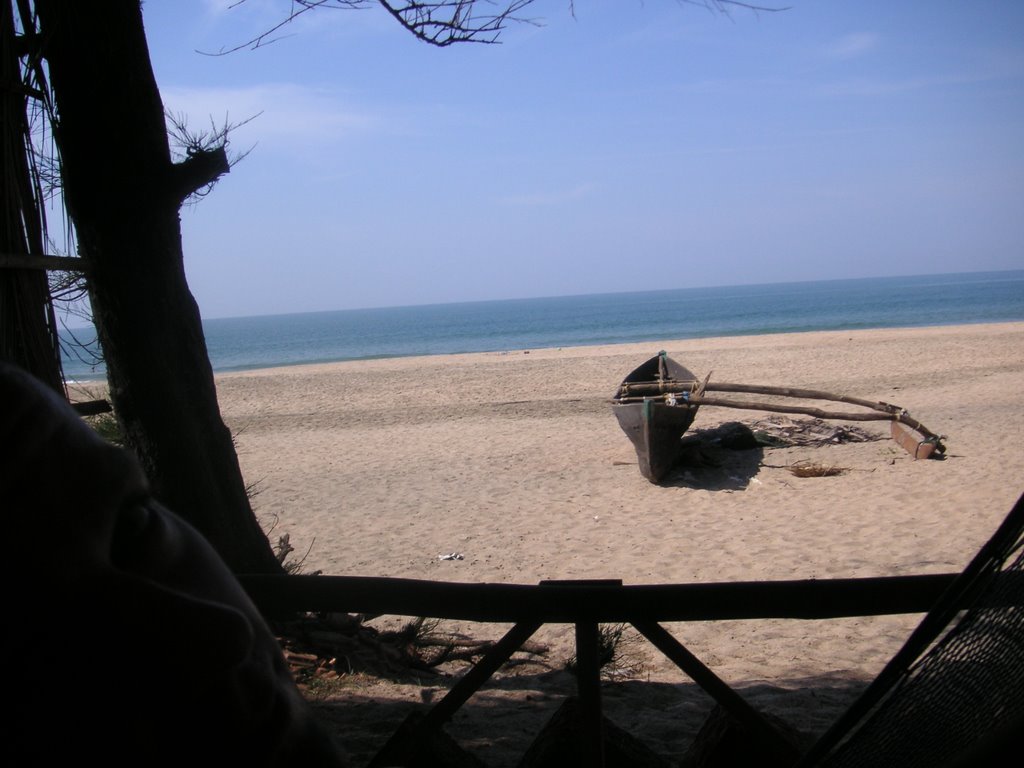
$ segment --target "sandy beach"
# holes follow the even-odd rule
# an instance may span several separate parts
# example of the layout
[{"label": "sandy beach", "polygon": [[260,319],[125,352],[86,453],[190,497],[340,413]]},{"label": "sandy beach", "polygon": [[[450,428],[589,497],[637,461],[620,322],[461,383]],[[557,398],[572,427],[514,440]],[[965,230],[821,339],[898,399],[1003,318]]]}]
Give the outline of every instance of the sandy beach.
[{"label": "sandy beach", "polygon": [[[617,578],[628,584],[851,577],[959,571],[1024,491],[1024,456],[1017,444],[1024,431],[1024,323],[739,337],[340,363],[218,375],[222,413],[235,435],[246,481],[257,484],[256,513],[274,538],[287,532],[307,571],[472,582],[535,583],[544,579]],[[719,464],[683,467],[659,487],[640,477],[632,448],[612,415],[609,401],[623,375],[661,348],[693,371],[714,380],[814,388],[899,404],[947,441],[945,461],[915,461],[888,438],[887,423],[859,423],[886,439],[870,442],[743,451]],[[759,706],[811,733],[821,730],[900,645],[919,615],[822,621],[760,621],[670,625],[689,649]],[[518,667],[472,700],[448,730],[488,765],[512,765],[573,684],[561,667],[572,651],[571,626],[545,626],[536,637],[552,648],[541,664]],[[643,669],[605,686],[606,713],[667,757],[678,759],[713,704],[652,648],[636,648]],[[399,722],[407,711],[438,696],[451,680],[389,681],[355,677],[321,705],[359,764],[383,742],[382,723]],[[754,422],[767,414],[704,407],[692,429],[707,429],[726,421]],[[786,467],[803,459],[842,468],[838,476],[797,478]],[[454,625],[443,629],[496,640],[505,627]],[[368,731],[352,723],[373,720]]]}]

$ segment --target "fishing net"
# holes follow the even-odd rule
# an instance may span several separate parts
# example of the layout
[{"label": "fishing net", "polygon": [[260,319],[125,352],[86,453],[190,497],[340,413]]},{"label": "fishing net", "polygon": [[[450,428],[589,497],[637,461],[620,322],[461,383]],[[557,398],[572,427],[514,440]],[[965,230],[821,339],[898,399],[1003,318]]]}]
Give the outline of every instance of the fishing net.
[{"label": "fishing net", "polygon": [[860,721],[851,727],[848,722],[838,729],[847,731],[828,757],[815,765],[842,766],[939,766],[972,747],[988,734],[1024,723],[1024,596],[1024,496],[998,531],[936,607],[931,611],[905,645],[853,709]]}]

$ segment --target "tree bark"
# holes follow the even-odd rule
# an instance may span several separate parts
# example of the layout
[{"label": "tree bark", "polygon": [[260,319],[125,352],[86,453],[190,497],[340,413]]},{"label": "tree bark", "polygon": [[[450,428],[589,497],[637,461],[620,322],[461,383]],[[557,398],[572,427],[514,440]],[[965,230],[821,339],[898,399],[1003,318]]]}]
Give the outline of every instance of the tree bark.
[{"label": "tree bark", "polygon": [[58,118],[54,131],[62,155],[64,194],[77,232],[80,254],[89,264],[88,284],[98,335],[104,351],[112,401],[129,445],[141,460],[157,498],[202,531],[234,572],[278,572],[280,567],[252,512],[230,433],[222,420],[198,308],[187,284],[183,261],[179,212],[183,199],[229,169],[222,149],[175,165],[170,154],[163,107],[152,69],[139,0],[107,0],[98,4],[75,0],[35,0]]}]

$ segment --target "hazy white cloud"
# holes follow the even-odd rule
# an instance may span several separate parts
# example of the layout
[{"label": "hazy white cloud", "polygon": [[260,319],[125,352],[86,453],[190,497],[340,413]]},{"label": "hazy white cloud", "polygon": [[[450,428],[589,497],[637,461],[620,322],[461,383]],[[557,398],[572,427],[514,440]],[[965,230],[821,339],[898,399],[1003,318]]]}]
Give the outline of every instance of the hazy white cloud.
[{"label": "hazy white cloud", "polygon": [[[393,30],[394,23],[388,14],[377,12],[359,12],[360,8],[350,8],[342,4],[302,5],[274,0],[201,0],[204,11],[202,18],[206,34],[216,32],[218,43],[209,50],[230,49],[238,45],[248,49],[261,36],[260,46],[269,45],[286,38],[299,38],[305,47],[346,34],[364,35],[375,29]],[[373,10],[373,4],[368,4],[364,10]]]},{"label": "hazy white cloud", "polygon": [[861,32],[846,35],[830,44],[825,51],[829,57],[840,59],[849,59],[858,57],[876,48],[880,40],[879,36],[873,33],[865,33]]},{"label": "hazy white cloud", "polygon": [[280,0],[200,0],[200,4],[207,16],[216,17],[226,17],[237,23],[247,17],[257,17],[279,19],[287,18],[289,14],[288,4],[281,3]]},{"label": "hazy white cloud", "polygon": [[256,117],[251,123],[239,128],[236,137],[241,143],[258,139],[261,144],[303,144],[333,142],[353,133],[376,127],[382,120],[363,109],[346,105],[340,93],[334,90],[283,83],[259,85],[241,88],[225,88],[163,87],[161,91],[166,109],[175,115],[185,114],[192,128],[203,128],[212,120],[218,125],[242,122]]},{"label": "hazy white cloud", "polygon": [[950,75],[946,76],[894,78],[889,80],[856,79],[824,85],[819,90],[826,95],[843,97],[848,96],[861,97],[884,96],[928,89],[940,89],[983,82],[986,78],[967,75]]},{"label": "hazy white cloud", "polygon": [[206,14],[220,15],[230,10],[232,6],[236,5],[239,0],[202,0],[202,5]]},{"label": "hazy white cloud", "polygon": [[558,205],[583,199],[590,196],[597,188],[595,184],[583,183],[568,189],[536,192],[502,197],[499,202],[507,205],[530,206],[547,206]]}]

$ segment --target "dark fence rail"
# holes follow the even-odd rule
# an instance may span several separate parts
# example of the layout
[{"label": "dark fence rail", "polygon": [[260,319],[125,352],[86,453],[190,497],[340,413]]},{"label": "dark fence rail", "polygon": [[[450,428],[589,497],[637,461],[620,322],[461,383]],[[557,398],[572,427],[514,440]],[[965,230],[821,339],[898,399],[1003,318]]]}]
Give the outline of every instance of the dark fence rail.
[{"label": "dark fence rail", "polygon": [[674,622],[780,618],[815,619],[926,612],[958,574],[938,574],[870,578],[649,585],[623,585],[617,581],[552,581],[534,585],[440,582],[408,579],[342,576],[279,576],[245,575],[239,579],[256,604],[269,615],[298,611],[384,614],[486,622],[509,623],[528,620],[549,623],[660,621]]},{"label": "dark fence rail", "polygon": [[602,768],[605,764],[598,644],[598,623],[629,623],[738,720],[761,750],[778,765],[791,765],[799,755],[764,717],[660,625],[665,622],[771,619],[832,619],[840,617],[928,612],[959,574],[938,574],[874,578],[624,586],[618,580],[542,582],[538,585],[458,583],[389,578],[338,576],[241,576],[240,581],[263,612],[271,616],[297,612],[333,612],[411,616],[510,624],[514,626],[417,722],[401,727],[371,763],[371,768],[413,764],[445,722],[545,623],[573,623],[576,629],[579,738],[577,746],[580,765]]}]

